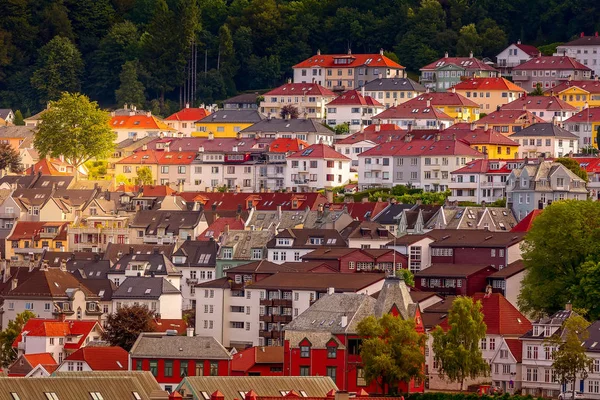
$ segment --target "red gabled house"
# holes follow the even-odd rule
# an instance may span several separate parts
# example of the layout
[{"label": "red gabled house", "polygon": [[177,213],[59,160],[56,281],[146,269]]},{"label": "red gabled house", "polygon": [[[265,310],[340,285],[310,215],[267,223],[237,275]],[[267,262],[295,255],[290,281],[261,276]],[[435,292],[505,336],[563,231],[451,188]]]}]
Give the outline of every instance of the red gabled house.
[{"label": "red gabled house", "polygon": [[231,376],[283,376],[284,347],[280,346],[262,346],[258,347],[251,347],[234,354],[231,363]]},{"label": "red gabled house", "polygon": [[[380,317],[385,314],[389,313],[400,318],[414,320],[418,332],[424,332],[420,308],[412,299],[404,281],[397,278],[386,278],[377,299],[365,294],[336,293],[323,296],[308,309],[285,327],[284,376],[330,376],[340,389],[350,392],[357,392],[363,390],[369,393],[380,393],[381,389],[376,382],[369,382],[365,380],[360,354],[361,339],[357,332],[357,324],[367,316]],[[424,392],[424,382],[412,380],[400,384],[399,390],[407,392]]]}]

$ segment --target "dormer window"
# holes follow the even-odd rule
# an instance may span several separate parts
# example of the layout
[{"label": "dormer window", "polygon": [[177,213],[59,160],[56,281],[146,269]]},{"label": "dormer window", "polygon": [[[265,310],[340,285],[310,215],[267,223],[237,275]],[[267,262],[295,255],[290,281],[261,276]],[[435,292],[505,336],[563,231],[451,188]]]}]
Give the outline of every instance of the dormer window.
[{"label": "dormer window", "polygon": [[312,238],[309,238],[309,243],[312,245],[322,245],[323,243],[323,238],[314,237],[310,237]]},{"label": "dormer window", "polygon": [[551,335],[551,328],[550,326],[546,326],[545,329],[544,336],[546,337],[550,337]]},{"label": "dormer window", "polygon": [[539,334],[539,328],[538,326],[534,326],[533,329],[533,336],[539,336],[540,332]]},{"label": "dormer window", "polygon": [[289,238],[278,238],[277,241],[277,246],[291,246],[292,244],[292,240]]}]

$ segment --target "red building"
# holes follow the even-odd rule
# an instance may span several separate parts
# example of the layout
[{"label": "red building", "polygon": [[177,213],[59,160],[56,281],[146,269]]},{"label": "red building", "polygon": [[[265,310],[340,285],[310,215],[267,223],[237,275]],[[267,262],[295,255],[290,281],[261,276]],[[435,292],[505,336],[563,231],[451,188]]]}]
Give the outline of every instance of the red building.
[{"label": "red building", "polygon": [[484,291],[486,287],[488,277],[499,270],[489,265],[481,264],[434,264],[416,273],[414,277],[416,289],[424,291],[434,292],[446,295],[456,295],[471,296],[476,293]]},{"label": "red building", "polygon": [[141,333],[130,351],[131,365],[132,370],[150,371],[164,390],[171,392],[181,381],[185,376],[229,376],[231,369],[231,357],[228,351],[213,337],[192,336],[180,336],[163,333]]},{"label": "red building", "polygon": [[[379,317],[386,313],[390,313],[401,318],[415,320],[417,332],[424,332],[419,306],[412,299],[404,281],[397,278],[387,278],[376,299],[366,294],[336,293],[323,296],[308,309],[286,326],[285,337],[284,374],[288,376],[330,376],[341,390],[352,392],[364,390],[370,393],[379,393],[382,389],[374,382],[367,382],[364,378],[364,371],[359,353],[361,339],[357,334],[357,325],[364,318],[371,315]],[[413,381],[401,384],[399,390],[410,392],[424,392],[424,383]]]},{"label": "red building", "polygon": [[283,376],[283,370],[284,348],[281,346],[263,346],[259,347],[251,347],[234,354],[231,363],[231,376]]},{"label": "red building", "polygon": [[406,269],[408,268],[408,260],[406,256],[392,249],[368,249],[346,248],[322,248],[302,256],[302,261],[307,261],[322,262],[327,264],[335,271],[345,273],[351,273],[369,271],[380,272],[392,270],[395,262],[397,268],[400,267]]}]

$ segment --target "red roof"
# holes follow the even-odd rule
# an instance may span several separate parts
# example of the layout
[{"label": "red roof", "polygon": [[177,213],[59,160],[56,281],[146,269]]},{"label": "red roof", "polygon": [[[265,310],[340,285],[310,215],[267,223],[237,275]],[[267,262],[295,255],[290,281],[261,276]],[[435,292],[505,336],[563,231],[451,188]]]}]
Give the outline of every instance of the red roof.
[{"label": "red roof", "polygon": [[135,114],[137,115],[116,116],[112,116],[110,123],[112,129],[127,129],[144,130],[148,129],[166,131],[173,131],[173,129],[168,127],[167,125],[152,115],[145,115]]},{"label": "red roof", "polygon": [[256,364],[283,364],[284,360],[284,349],[280,346],[268,346],[264,347],[254,347],[248,348],[237,353],[233,357],[231,363],[231,370],[234,371],[246,372]]},{"label": "red roof", "polygon": [[317,158],[319,159],[350,160],[349,158],[342,154],[338,152],[332,147],[321,143],[317,143],[319,144],[314,144],[302,150],[288,156],[288,158],[308,158],[312,159]]},{"label": "red roof", "polygon": [[269,152],[277,153],[281,153],[296,152],[304,149],[310,146],[307,142],[299,139],[285,138],[276,138],[269,146]]},{"label": "red roof", "polygon": [[244,230],[245,226],[243,222],[240,218],[234,217],[220,217],[213,222],[208,228],[197,237],[197,240],[203,240],[205,241],[210,240],[211,237],[217,239],[225,229],[228,225],[229,230]]},{"label": "red roof", "polygon": [[369,96],[362,96],[361,93],[356,90],[349,90],[334,99],[327,104],[327,106],[339,106],[350,105],[375,106],[384,107],[381,103]]},{"label": "red roof", "polygon": [[534,221],[542,212],[543,210],[538,209],[534,209],[511,229],[511,232],[528,232],[531,228]]},{"label": "red roof", "polygon": [[[458,90],[499,90],[521,92],[525,93],[526,91],[524,89],[505,79],[506,78],[470,78],[459,83],[454,86],[453,89]],[[452,88],[447,90],[452,91]]]},{"label": "red roof", "polygon": [[311,95],[331,97],[336,97],[336,94],[328,89],[316,83],[287,83],[262,95],[265,97],[270,96],[289,95]]},{"label": "red roof", "polygon": [[128,370],[128,352],[120,347],[104,347],[86,346],[76,351],[67,357],[64,361],[84,361],[89,365],[92,370],[97,371]]},{"label": "red roof", "polygon": [[411,119],[409,120],[420,119],[441,119],[454,121],[454,118],[451,117],[433,106],[428,107],[424,105],[420,107],[411,106],[404,103],[403,104],[390,108],[374,116],[373,119],[388,120]]},{"label": "red roof", "polygon": [[14,240],[29,239],[40,240],[40,233],[44,227],[58,227],[58,231],[54,239],[60,240],[64,236],[66,239],[66,233],[68,222],[46,222],[24,221],[17,221],[17,222],[11,235],[6,240]]},{"label": "red roof", "polygon": [[511,339],[505,338],[505,341],[511,353],[517,362],[521,362],[522,360],[522,352],[523,346],[522,342],[518,339]]},{"label": "red roof", "polygon": [[588,108],[581,111],[575,114],[571,117],[564,122],[566,123],[581,123],[596,122],[600,121],[600,107],[591,107],[593,108]]},{"label": "red roof", "polygon": [[540,54],[540,51],[534,46],[530,45],[526,45],[519,43],[517,43],[514,45],[529,55],[533,57],[534,57]]},{"label": "red roof", "polygon": [[63,321],[47,319],[33,318],[28,320],[20,333],[13,343],[12,347],[17,347],[18,343],[22,340],[22,334],[26,332],[26,336],[60,337],[65,337],[70,335],[81,336],[79,343],[66,343],[64,348],[71,348],[76,349],[80,348],[83,344],[86,338],[98,323],[97,321],[73,320]]},{"label": "red roof", "polygon": [[381,201],[383,202],[364,202],[342,203],[336,203],[330,204],[330,210],[335,211],[341,210],[345,207],[352,218],[358,221],[367,221],[371,220],[387,207],[390,203]]},{"label": "red roof", "polygon": [[42,158],[35,164],[31,167],[26,170],[25,173],[26,175],[30,175],[34,172],[36,173],[40,172],[44,175],[57,176],[70,176],[74,174],[67,172],[61,172],[56,168],[54,164],[62,165],[72,167],[66,163],[59,160],[54,159],[51,161],[46,158]]},{"label": "red roof", "polygon": [[588,174],[593,173],[600,173],[600,158],[594,157],[575,157],[577,158],[573,158],[578,162],[579,162],[581,168],[585,169]]},{"label": "red roof", "polygon": [[[440,132],[440,139],[451,139],[454,137],[465,142],[470,145],[491,145],[514,146],[518,146],[517,143],[493,129],[486,130],[483,128],[467,128],[450,126],[450,127]],[[417,138],[418,131],[414,131],[415,138]]]},{"label": "red roof", "polygon": [[[354,144],[365,140],[370,141],[374,143],[381,143],[385,142],[389,140],[401,140],[405,135],[407,131],[405,130],[382,130],[378,132],[374,131],[367,131],[366,128],[364,132],[358,132],[346,137],[345,139],[337,140],[335,144]],[[383,124],[386,125],[393,125],[391,124]]]},{"label": "red roof", "polygon": [[360,157],[367,156],[435,156],[457,155],[464,156],[483,157],[483,154],[473,149],[463,142],[458,140],[441,140],[436,141],[419,139],[415,139],[408,141],[393,141],[380,144],[360,154]]},{"label": "red roof", "polygon": [[591,69],[575,60],[574,58],[563,56],[538,56],[514,67],[513,70],[573,70],[592,71]]},{"label": "red roof", "polygon": [[[519,161],[514,159],[504,160],[477,159],[468,163],[464,166],[456,170],[451,172],[451,174],[475,173],[502,174],[508,175],[513,170],[507,167],[508,162],[514,162]],[[501,163],[500,168],[496,169],[491,169],[490,165],[494,163],[498,163],[499,161],[503,161],[503,166]]]},{"label": "red roof", "polygon": [[561,110],[576,111],[577,108],[562,100],[557,96],[530,96],[524,95],[519,98],[511,102],[501,106],[501,110],[542,110],[557,111]]},{"label": "red roof", "polygon": [[450,92],[431,92],[427,93],[423,93],[416,97],[401,104],[413,107],[430,107],[426,104],[429,102],[430,106],[466,106],[475,107],[479,109],[480,105],[458,93]]},{"label": "red roof", "polygon": [[154,318],[152,322],[155,332],[164,332],[168,330],[176,330],[179,335],[183,335],[186,334],[187,327],[187,323],[182,319],[160,319]]},{"label": "red roof", "polygon": [[166,118],[166,120],[171,121],[197,121],[205,117],[211,113],[203,108],[191,108],[187,107],[173,114]]},{"label": "red roof", "polygon": [[[404,67],[382,54],[333,54],[325,55],[317,54],[293,66],[293,68],[309,68],[314,67],[339,68],[353,68],[366,65],[370,67],[380,67],[399,68],[403,69]],[[343,64],[339,64],[334,61],[338,59],[350,60]]]},{"label": "red roof", "polygon": [[28,354],[22,355],[29,363],[33,368],[41,364],[44,365],[57,365],[57,364],[51,353],[37,353],[33,354]]},{"label": "red roof", "polygon": [[165,185],[146,185],[142,187],[143,191],[143,196],[152,197],[159,197],[172,195],[176,191]]},{"label": "red roof", "polygon": [[592,94],[596,94],[600,93],[600,81],[592,80],[581,80],[577,81],[574,80],[570,81],[565,81],[554,87],[544,92],[547,93],[561,93],[569,89],[574,88],[579,88]]},{"label": "red roof", "polygon": [[182,165],[191,164],[195,159],[197,152],[191,151],[170,151],[170,152],[151,150],[141,150],[143,151],[138,151],[131,155],[117,162],[119,164],[148,164],[171,165]]},{"label": "red roof", "polygon": [[376,132],[378,128],[379,130],[380,131],[398,131],[403,129],[399,126],[395,124],[380,124],[374,123],[364,128],[363,131],[370,132]]},{"label": "red roof", "polygon": [[475,70],[496,71],[496,70],[481,60],[474,57],[445,57],[437,60],[421,68],[421,71],[426,70],[434,70],[443,66],[451,64],[464,68],[467,70]]},{"label": "red roof", "polygon": [[488,124],[492,125],[505,124],[527,124],[542,123],[546,122],[529,111],[509,110],[501,110],[499,111],[495,111],[479,119],[476,123],[478,125]]}]

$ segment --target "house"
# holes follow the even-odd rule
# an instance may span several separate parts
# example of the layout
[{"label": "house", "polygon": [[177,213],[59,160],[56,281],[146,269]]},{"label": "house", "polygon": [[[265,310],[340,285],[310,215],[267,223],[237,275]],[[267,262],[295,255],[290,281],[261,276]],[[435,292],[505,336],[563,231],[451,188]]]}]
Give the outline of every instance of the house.
[{"label": "house", "polygon": [[302,256],[302,262],[323,262],[336,271],[343,273],[370,272],[384,272],[390,274],[403,268],[408,269],[408,260],[406,256],[392,249],[369,249],[347,248],[320,248]]},{"label": "house", "polygon": [[377,54],[352,54],[349,49],[348,54],[323,54],[319,51],[313,56],[293,66],[294,76],[293,83],[316,83],[330,90],[337,91],[343,91],[355,89],[374,79],[381,78],[401,78],[405,77],[404,67],[387,57],[382,50]]},{"label": "house", "polygon": [[239,132],[255,123],[256,123],[266,118],[255,109],[225,109],[216,111],[196,122],[196,129],[191,135],[195,137],[210,137],[211,132],[216,138],[235,138]]},{"label": "house", "polygon": [[451,172],[451,182],[448,187],[452,192],[448,199],[451,201],[470,201],[479,204],[488,203],[492,203],[505,197],[505,190],[508,177],[512,169],[520,166],[520,160],[477,159],[471,162],[466,165]]},{"label": "house", "polygon": [[[13,149],[17,151],[21,150],[24,143],[32,140],[36,130],[34,127],[24,126],[14,126],[11,125],[7,126],[0,126],[0,143],[6,143],[10,144]],[[2,109],[0,109],[0,119],[2,113]],[[28,147],[32,147],[31,145]]]},{"label": "house", "polygon": [[26,377],[31,376],[30,374],[38,369],[43,369],[48,375],[57,369],[58,365],[53,357],[52,353],[40,353],[36,354],[32,353],[33,354],[23,354],[16,359],[7,369],[7,375],[10,377]]},{"label": "house", "polygon": [[444,129],[455,123],[455,119],[441,111],[437,108],[432,106],[431,103],[426,102],[420,107],[411,106],[406,103],[390,108],[374,116],[373,119],[380,121],[386,124],[394,124],[399,126],[403,129],[413,130],[420,129],[437,130]]},{"label": "house", "polygon": [[489,113],[497,110],[504,105],[517,99],[527,92],[527,91],[504,78],[497,77],[495,78],[472,78],[460,82],[453,86],[452,90],[458,93],[480,105],[481,112]]},{"label": "house", "polygon": [[163,278],[177,288],[181,287],[181,278],[182,274],[165,254],[161,254],[157,247],[151,254],[137,254],[132,251],[122,255],[111,268],[107,274],[107,278],[114,282],[117,287],[126,279],[130,277],[139,277],[146,276]]},{"label": "house", "polygon": [[273,236],[273,232],[267,231],[235,230],[231,230],[223,235],[221,240],[216,262],[216,278],[220,278],[224,276],[224,272],[233,267],[255,261],[264,259],[267,255],[267,251],[266,246]]},{"label": "house", "polygon": [[593,79],[595,80],[569,80],[565,81],[553,88],[549,89],[544,92],[544,95],[549,96],[558,96],[564,101],[582,111],[586,107],[600,107],[600,81]]},{"label": "house", "polygon": [[14,121],[15,116],[12,110],[10,109],[0,109],[0,119],[1,119],[8,123],[8,125],[12,125]]},{"label": "house", "polygon": [[[251,193],[235,192],[185,192],[180,194],[186,202],[193,204],[195,210],[202,206],[204,213],[211,212],[218,214],[226,211],[235,212],[241,208],[240,214],[245,210],[255,209],[258,210],[278,210],[278,206],[284,211],[288,210],[303,211],[308,208],[311,210],[317,210],[319,205],[327,203],[327,199],[323,194],[315,192],[299,193],[288,192],[284,193],[276,192],[271,193],[265,192],[255,192]],[[233,217],[238,213],[227,216]]]},{"label": "house", "polygon": [[[369,130],[365,129],[361,132],[357,132],[349,135],[342,139],[336,140],[335,145],[336,151],[351,159],[351,171],[355,171],[358,166],[358,155],[361,153],[374,147],[378,144],[386,142],[388,140],[401,140],[405,135],[406,131],[400,130],[398,126],[393,124],[380,124],[377,119],[375,124],[368,126],[382,129]],[[358,186],[351,188],[351,191],[357,192]],[[383,128],[393,127],[398,129],[385,129]]]},{"label": "house", "polygon": [[167,117],[164,121],[168,126],[176,131],[176,132],[181,133],[186,137],[190,137],[196,129],[195,123],[209,115],[210,111],[205,108],[200,107],[200,108],[189,107],[189,104],[186,104],[186,107],[177,112],[174,113]]},{"label": "house", "polygon": [[403,103],[427,91],[426,88],[422,85],[408,78],[378,78],[365,82],[359,89],[362,91],[364,87],[365,95],[375,99],[385,106],[386,109]]},{"label": "house", "polygon": [[520,390],[523,378],[522,367],[523,354],[522,353],[522,344],[519,339],[509,338],[502,338],[499,344],[497,352],[491,360],[491,378],[494,385],[500,388],[504,393],[513,394]]},{"label": "house", "polygon": [[262,346],[260,347],[251,347],[234,354],[231,363],[231,376],[283,376],[284,350],[283,346]]},{"label": "house", "polygon": [[478,230],[494,232],[507,232],[517,225],[517,221],[512,213],[509,209],[502,207],[490,207],[486,205],[480,206],[457,206],[453,204],[446,204],[433,216],[429,220],[425,226],[428,231],[435,229],[439,229]]},{"label": "house", "polygon": [[541,55],[540,51],[535,46],[522,44],[520,40],[511,44],[496,56],[496,68],[500,71],[502,76],[507,77],[511,76],[512,67],[513,68],[530,60]]},{"label": "house", "polygon": [[447,92],[429,92],[423,93],[414,98],[403,103],[406,107],[423,108],[434,108],[455,119],[456,123],[465,122],[473,122],[479,119],[480,108],[479,104],[453,91]]},{"label": "house", "polygon": [[40,124],[42,119],[41,118],[42,114],[48,109],[45,109],[27,118],[24,118],[25,126],[31,127],[35,127],[39,125]]},{"label": "house", "polygon": [[182,319],[182,313],[181,307],[182,303],[182,297],[179,289],[162,277],[156,277],[137,276],[126,278],[113,293],[113,310],[119,310],[122,306],[144,305],[150,310],[156,313],[158,318],[173,319]]},{"label": "house", "polygon": [[529,96],[525,95],[501,107],[501,111],[513,110],[514,111],[525,110],[529,111],[534,115],[539,117],[548,123],[553,122],[559,122],[563,123],[577,113],[577,108],[556,96]]},{"label": "house", "polygon": [[[285,327],[285,345],[284,374],[298,376],[328,376],[343,390],[354,392],[362,389],[374,394],[382,390],[375,382],[367,382],[364,378],[364,371],[361,364],[360,351],[361,340],[357,333],[357,325],[364,317],[371,316],[378,318],[388,313],[405,320],[414,320],[416,332],[424,332],[419,305],[412,300],[408,289],[403,280],[396,278],[386,278],[376,299],[364,293],[329,293],[321,297],[305,311]],[[400,386],[402,391],[419,392],[424,391],[424,383],[411,380],[411,382],[401,382]]]},{"label": "house", "polygon": [[377,100],[365,94],[363,86],[360,93],[356,90],[349,90],[327,103],[326,117],[326,121],[329,126],[334,127],[340,125],[347,124],[351,133],[355,132],[360,130],[362,126],[369,126],[372,122],[372,118],[384,110],[384,106]]},{"label": "house", "polygon": [[593,70],[595,76],[600,76],[600,57],[598,54],[600,50],[600,39],[597,32],[595,32],[594,36],[587,36],[582,32],[578,38],[569,42],[557,46],[555,55],[559,56],[559,55],[571,57],[573,58],[585,66],[587,66]]},{"label": "house", "polygon": [[143,332],[138,337],[130,351],[131,370],[140,371],[150,371],[162,388],[170,393],[180,383],[182,378],[190,376],[229,376],[231,369],[231,355],[215,338],[190,335],[180,336],[161,333],[149,333]]},{"label": "house", "polygon": [[333,145],[334,132],[322,124],[318,119],[312,118],[280,119],[278,118],[268,118],[260,121],[239,132],[243,138],[255,138],[260,137],[274,139],[269,145],[268,152],[285,153],[294,149],[283,151],[287,148],[286,144],[291,144],[295,141],[300,141],[300,143],[308,143],[305,147],[322,142],[329,145]]},{"label": "house", "polygon": [[564,122],[563,126],[568,131],[578,137],[578,148],[581,149],[598,148],[598,131],[600,128],[600,107],[594,107],[590,108],[584,108],[583,110],[576,113]]},{"label": "house", "polygon": [[447,51],[444,57],[421,68],[420,83],[433,90],[440,92],[450,88],[457,84],[466,78],[477,77],[495,77],[499,76],[499,72],[485,62],[474,57],[472,53],[467,57],[449,57]]},{"label": "house", "polygon": [[327,145],[320,143],[309,146],[305,149],[289,155],[286,159],[286,173],[285,182],[286,188],[290,188],[298,192],[305,192],[312,188],[319,189],[336,187],[347,183],[350,179],[350,159]]},{"label": "house", "polygon": [[354,221],[340,231],[340,234],[350,248],[371,249],[376,249],[385,248],[387,243],[395,236],[382,225],[374,221]]},{"label": "house", "polygon": [[511,230],[511,232],[528,232],[532,228],[534,220],[543,212],[543,209],[534,209],[524,218],[515,225]]},{"label": "house", "polygon": [[86,346],[74,352],[64,359],[62,363],[58,366],[57,371],[75,371],[79,372],[84,371],[127,371],[129,364],[129,355],[127,351],[117,346]]},{"label": "house", "polygon": [[148,144],[156,140],[156,138],[151,136],[146,136],[146,137],[139,139],[136,137],[124,140],[115,144],[115,147],[112,155],[106,159],[107,163],[107,173],[116,173],[116,163],[121,160],[134,154],[134,152],[140,150],[143,146]]},{"label": "house", "polygon": [[513,133],[515,133],[535,123],[544,123],[544,120],[527,110],[514,110],[506,111],[501,110],[492,112],[478,120],[476,126],[482,128],[488,127],[507,136]]},{"label": "house", "polygon": [[537,123],[530,126],[510,135],[510,138],[520,144],[519,150],[521,158],[535,158],[539,157],[558,158],[579,152],[579,137],[554,123]]},{"label": "house", "polygon": [[[422,291],[431,291],[442,295],[465,296],[471,296],[484,290],[487,284],[487,278],[498,270],[491,266],[483,264],[448,264],[434,263],[425,269],[414,274],[415,284],[415,288]],[[436,253],[437,249],[432,253]]]},{"label": "house", "polygon": [[401,236],[388,243],[388,248],[393,249],[407,257],[408,261],[408,269],[414,274],[428,267],[431,263],[431,258],[429,245],[435,240],[433,237],[426,234],[412,234]]},{"label": "house", "polygon": [[566,199],[586,200],[588,196],[585,182],[562,164],[549,161],[543,161],[535,163],[524,163],[521,167],[513,169],[507,180],[507,207],[512,208],[515,217],[519,221],[535,209],[543,209],[554,201]]},{"label": "house", "polygon": [[133,254],[154,254],[156,251],[159,254],[164,254],[170,258],[175,250],[175,245],[173,244],[158,245],[154,244],[132,244],[128,245],[124,244],[109,243],[106,248],[102,256],[101,260],[109,261],[111,266],[113,266],[120,260],[123,255],[128,253]]},{"label": "house", "polygon": [[443,225],[438,223],[436,216],[440,215],[443,210],[441,206],[431,205],[418,205],[409,210],[405,209],[399,214],[396,231],[397,231],[397,236],[407,235],[406,234],[420,235],[433,229],[439,229]]},{"label": "house", "polygon": [[260,112],[272,118],[282,118],[281,114],[283,107],[294,107],[298,112],[299,117],[321,120],[325,119],[326,104],[335,98],[336,94],[322,86],[316,83],[291,83],[291,78],[287,83],[277,88],[271,90],[263,94],[263,99],[260,104]]},{"label": "house", "polygon": [[[208,241],[212,239],[217,240],[221,237],[221,235],[225,234],[231,230],[244,230],[246,225],[244,221],[237,216],[234,217],[218,216],[218,218],[211,223],[195,240],[202,241]],[[249,214],[254,214],[252,209]],[[257,229],[260,230],[259,226]]]},{"label": "house", "polygon": [[596,200],[600,199],[600,160],[596,157],[578,157],[574,158],[579,162],[581,168],[585,170],[588,174],[588,178],[587,187],[589,192],[589,196],[592,200]]},{"label": "house", "polygon": [[258,109],[259,100],[260,96],[257,92],[253,93],[245,93],[223,100],[223,108],[226,110],[251,109]]},{"label": "house", "polygon": [[413,209],[416,205],[397,203],[393,198],[385,208],[373,217],[372,220],[384,226],[390,233],[395,234],[397,225],[403,211]]},{"label": "house", "polygon": [[138,211],[129,225],[132,233],[130,240],[132,243],[163,244],[173,244],[179,241],[190,240],[197,237],[201,233],[199,227],[200,217],[201,213],[196,211],[146,210],[142,211]]},{"label": "house", "polygon": [[522,260],[517,260],[496,272],[488,276],[488,281],[492,288],[493,292],[502,294],[510,303],[517,307],[518,297],[521,291],[521,283],[525,273],[525,266]]},{"label": "house", "polygon": [[563,81],[570,80],[582,80],[591,79],[593,70],[574,59],[570,57],[560,56],[538,56],[524,63],[514,67],[512,70],[512,78],[515,84],[529,91],[535,90],[538,85],[543,89],[553,88]]},{"label": "house", "polygon": [[[439,133],[440,138],[449,139],[455,138],[469,144],[474,150],[479,151],[484,154],[490,159],[499,159],[503,158],[508,159],[517,157],[519,146],[516,142],[507,137],[496,130],[484,125],[484,128],[477,127],[475,123],[471,123],[468,127],[464,124],[455,124],[444,130]],[[417,138],[418,133],[414,134]]]},{"label": "house", "polygon": [[267,260],[278,264],[290,261],[300,261],[303,256],[316,249],[323,248],[348,248],[348,243],[336,229],[287,229],[280,232],[269,240],[266,244],[267,254]]},{"label": "house", "polygon": [[140,151],[136,151],[131,155],[120,160],[115,163],[115,170],[117,174],[121,174],[132,181],[136,180],[139,169],[149,167],[154,184],[179,186],[183,188],[185,184],[190,184],[192,164],[196,158],[196,152],[188,151],[166,151],[148,150],[145,144]]},{"label": "house", "polygon": [[125,106],[126,113],[122,113],[112,112],[109,124],[115,134],[115,144],[127,139],[141,139],[148,136],[157,137],[161,134],[172,134],[177,131],[170,127],[160,119],[148,112],[137,111],[136,107],[132,105],[130,110]]}]

